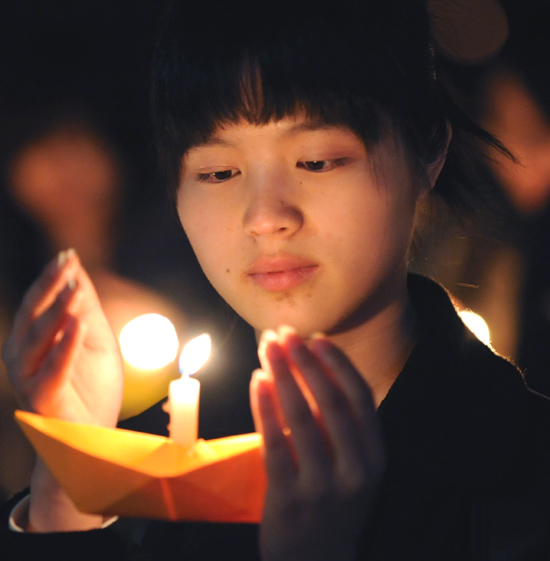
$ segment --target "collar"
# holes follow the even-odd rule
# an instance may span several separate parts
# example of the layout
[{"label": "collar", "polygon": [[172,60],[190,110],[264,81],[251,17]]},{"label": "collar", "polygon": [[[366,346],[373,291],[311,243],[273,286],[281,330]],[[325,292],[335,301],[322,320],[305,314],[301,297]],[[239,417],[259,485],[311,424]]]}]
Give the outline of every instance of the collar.
[{"label": "collar", "polygon": [[408,283],[410,297],[417,316],[419,339],[405,366],[380,406],[378,411],[390,461],[424,472],[429,476],[451,484],[472,487],[498,485],[519,463],[521,436],[524,428],[527,397],[522,375],[514,365],[495,354],[466,328],[457,314],[447,292],[432,280],[411,274]]}]

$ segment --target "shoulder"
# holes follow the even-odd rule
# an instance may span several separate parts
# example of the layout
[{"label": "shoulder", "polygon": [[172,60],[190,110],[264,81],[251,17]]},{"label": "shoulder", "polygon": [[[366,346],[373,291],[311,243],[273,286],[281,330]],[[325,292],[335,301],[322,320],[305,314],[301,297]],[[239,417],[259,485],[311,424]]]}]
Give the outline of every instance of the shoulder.
[{"label": "shoulder", "polygon": [[399,454],[406,453],[414,462],[413,455],[419,458],[418,462],[432,470],[435,477],[474,487],[497,486],[525,467],[523,457],[527,447],[530,451],[544,437],[545,431],[540,424],[550,425],[550,402],[529,392],[520,371],[511,362],[497,355],[470,332],[457,314],[449,295],[442,287],[429,279],[413,275],[409,279],[410,296],[417,315],[419,340],[403,370],[380,408],[384,429],[391,444]]}]

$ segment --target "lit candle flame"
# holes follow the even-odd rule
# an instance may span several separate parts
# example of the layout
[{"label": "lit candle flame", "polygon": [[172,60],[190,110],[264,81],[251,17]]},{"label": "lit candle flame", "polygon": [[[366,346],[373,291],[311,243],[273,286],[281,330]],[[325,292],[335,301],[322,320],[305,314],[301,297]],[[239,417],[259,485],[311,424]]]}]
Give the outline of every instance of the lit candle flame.
[{"label": "lit candle flame", "polygon": [[174,326],[170,320],[158,314],[146,314],[137,317],[126,324],[121,331],[119,339],[122,354],[125,360],[133,366],[145,370],[152,370],[159,369],[174,361],[176,357],[179,344],[177,334]]},{"label": "lit candle flame", "polygon": [[179,369],[183,377],[184,376],[190,376],[198,371],[206,362],[210,356],[211,348],[211,337],[207,334],[203,334],[188,342],[182,350],[179,361]]}]

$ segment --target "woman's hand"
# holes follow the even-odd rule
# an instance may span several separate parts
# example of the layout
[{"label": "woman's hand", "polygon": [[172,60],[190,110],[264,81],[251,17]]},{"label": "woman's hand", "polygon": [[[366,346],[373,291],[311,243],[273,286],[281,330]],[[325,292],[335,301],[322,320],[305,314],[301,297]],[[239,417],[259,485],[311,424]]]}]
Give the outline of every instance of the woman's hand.
[{"label": "woman's hand", "polygon": [[48,265],[26,294],[14,320],[13,330],[4,345],[2,355],[7,367],[10,380],[22,407],[29,411],[66,420],[115,427],[122,398],[123,375],[118,343],[104,315],[95,291],[75,252],[69,251],[62,253]]},{"label": "woman's hand", "polygon": [[270,331],[262,337],[259,352],[263,370],[256,372],[251,383],[252,408],[257,428],[263,433],[268,486],[261,532],[261,548],[264,561],[353,560],[359,535],[365,524],[383,471],[384,461],[383,448],[375,417],[375,408],[367,384],[344,354],[323,337],[315,337],[307,344],[291,330],[283,328],[276,334]]},{"label": "woman's hand", "polygon": [[[4,344],[2,355],[7,367],[10,380],[21,405],[26,410],[61,419],[111,427],[116,426],[122,398],[123,374],[118,343],[104,315],[93,286],[74,251],[66,251],[49,264],[27,293],[16,315],[12,332]],[[29,519],[29,529],[40,531],[80,530],[97,527],[102,521],[101,517],[80,514],[39,459],[31,483],[31,499]]]}]

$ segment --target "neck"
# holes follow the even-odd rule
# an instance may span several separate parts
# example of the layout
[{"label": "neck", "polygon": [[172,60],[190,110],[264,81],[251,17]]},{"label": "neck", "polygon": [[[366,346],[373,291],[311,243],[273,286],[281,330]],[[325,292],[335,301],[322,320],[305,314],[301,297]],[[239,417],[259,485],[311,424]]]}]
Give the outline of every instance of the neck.
[{"label": "neck", "polygon": [[378,407],[399,375],[416,342],[415,313],[409,299],[407,289],[404,285],[401,294],[390,303],[375,316],[348,329],[329,335],[330,340],[347,354],[370,387],[376,407]]},{"label": "neck", "polygon": [[[384,307],[366,321],[357,322],[347,328],[326,335],[334,344],[344,351],[368,384],[371,390],[375,406],[378,407],[399,375],[416,343],[416,319],[415,312],[409,298],[405,282],[398,297],[391,299],[390,303]],[[260,339],[260,332],[256,331],[256,340]]]}]

